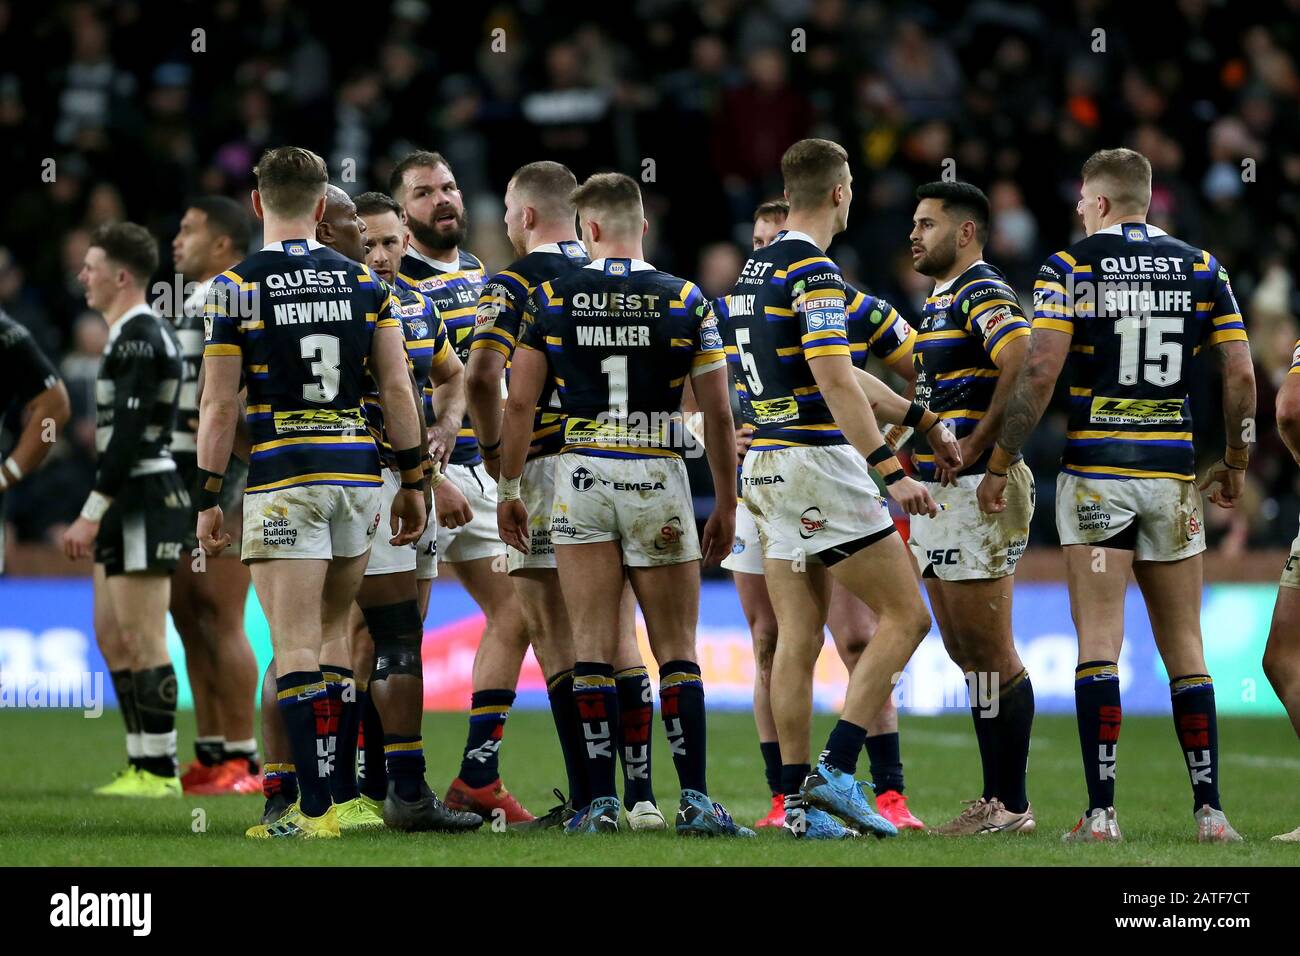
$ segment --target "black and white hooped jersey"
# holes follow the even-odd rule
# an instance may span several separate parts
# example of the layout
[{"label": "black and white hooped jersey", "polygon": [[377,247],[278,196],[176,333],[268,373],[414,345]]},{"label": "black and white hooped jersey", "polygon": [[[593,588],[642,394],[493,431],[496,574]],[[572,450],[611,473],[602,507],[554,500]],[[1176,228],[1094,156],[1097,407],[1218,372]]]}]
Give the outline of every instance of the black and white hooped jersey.
[{"label": "black and white hooped jersey", "polygon": [[[466,251],[460,249],[455,269],[426,256],[411,247],[403,257],[396,278],[396,284],[421,293],[433,301],[443,319],[452,348],[464,364],[468,360],[473,337],[477,305],[486,276],[482,261]],[[467,413],[461,424],[450,462],[454,464],[474,464],[481,461],[478,445]]]},{"label": "black and white hooped jersey", "polygon": [[198,284],[192,293],[185,298],[179,314],[173,317],[173,324],[182,355],[183,371],[179,394],[177,419],[170,448],[174,456],[197,456],[198,381],[204,348],[204,333],[203,310],[211,280]]},{"label": "black and white hooped jersey", "polygon": [[96,383],[96,448],[98,459],[95,489],[108,496],[116,496],[130,477],[176,470],[170,449],[176,419],[183,364],[180,347],[170,322],[157,315],[148,305],[142,304],[126,312],[111,328]]},{"label": "black and white hooped jersey", "polygon": [[669,418],[679,411],[686,377],[722,369],[725,362],[722,343],[709,303],[693,283],[660,271],[642,260],[604,257],[559,278],[542,282],[533,294],[517,348],[532,348],[546,355],[551,378],[564,412],[564,451],[610,458],[639,458],[676,455],[667,435]]},{"label": "black and white hooped jersey", "polygon": [[273,242],[213,280],[205,307],[206,338],[205,357],[240,356],[248,392],[246,418],[253,436],[247,492],[256,493],[309,484],[380,485],[379,455],[360,406],[369,376],[367,366],[375,329],[401,326],[392,311],[397,303],[389,289],[364,266],[313,240]]},{"label": "black and white hooped jersey", "polygon": [[7,454],[16,438],[18,422],[13,422],[14,428],[10,428],[10,417],[19,413],[36,396],[60,383],[60,376],[27,329],[0,309],[0,459]]},{"label": "black and white hooped jersey", "polygon": [[1225,269],[1209,254],[1143,222],[1129,222],[1105,228],[1046,259],[1035,285],[1035,328],[1069,334],[1070,414],[1062,472],[1101,479],[1167,478],[1195,480],[1193,430],[1187,398],[1191,360],[1205,346],[1247,340],[1246,330]]},{"label": "black and white hooped jersey", "polygon": [[[471,350],[490,349],[504,356],[507,362],[507,382],[509,373],[508,365],[520,335],[530,296],[541,282],[559,277],[586,266],[590,261],[582,242],[564,241],[537,247],[488,280],[483,287],[478,304]],[[558,394],[553,391],[544,397],[535,412],[532,443],[539,449],[528,457],[542,457],[559,451],[564,445],[563,420]]]}]

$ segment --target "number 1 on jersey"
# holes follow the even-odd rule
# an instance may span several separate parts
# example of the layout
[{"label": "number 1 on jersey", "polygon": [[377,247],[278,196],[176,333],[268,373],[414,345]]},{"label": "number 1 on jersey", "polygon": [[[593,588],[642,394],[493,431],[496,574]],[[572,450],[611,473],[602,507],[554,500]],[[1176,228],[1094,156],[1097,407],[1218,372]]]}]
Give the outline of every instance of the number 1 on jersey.
[{"label": "number 1 on jersey", "polygon": [[626,419],[628,415],[628,358],[624,355],[606,357],[601,363],[601,370],[608,378],[608,396],[609,414],[611,418]]}]

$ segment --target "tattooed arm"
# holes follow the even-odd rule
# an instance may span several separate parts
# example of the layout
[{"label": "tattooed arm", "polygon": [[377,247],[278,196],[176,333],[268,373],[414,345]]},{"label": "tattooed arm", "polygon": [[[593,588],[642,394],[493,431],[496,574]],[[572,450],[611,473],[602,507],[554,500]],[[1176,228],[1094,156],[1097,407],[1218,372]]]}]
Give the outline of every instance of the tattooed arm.
[{"label": "tattooed arm", "polygon": [[1003,494],[1006,484],[1008,467],[1015,461],[1050,400],[1069,351],[1072,336],[1052,329],[1034,328],[1030,338],[1029,350],[1006,405],[1002,426],[977,495],[981,510],[987,513],[1001,512],[1005,506]]}]

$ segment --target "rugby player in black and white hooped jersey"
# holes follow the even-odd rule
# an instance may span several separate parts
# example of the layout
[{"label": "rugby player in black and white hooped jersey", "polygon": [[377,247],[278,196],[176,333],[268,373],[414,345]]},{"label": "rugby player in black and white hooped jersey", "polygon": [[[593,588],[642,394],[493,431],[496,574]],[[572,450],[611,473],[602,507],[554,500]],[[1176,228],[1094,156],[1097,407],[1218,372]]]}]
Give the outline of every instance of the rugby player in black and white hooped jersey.
[{"label": "rugby player in black and white hooped jersey", "polygon": [[[254,734],[254,701],[258,679],[256,660],[244,629],[244,613],[250,582],[248,570],[236,555],[222,555],[212,561],[196,561],[196,542],[190,540],[173,576],[170,612],[185,649],[185,661],[193,699],[196,727],[195,758],[181,776],[182,790],[193,794],[258,793],[262,787],[257,744]],[[180,314],[173,317],[184,363],[178,414],[171,450],[186,489],[194,487],[197,466],[198,384],[204,345],[203,307],[211,280],[245,257],[251,236],[248,215],[238,202],[223,196],[203,196],[189,202],[171,247],[175,270],[195,287],[183,302]],[[240,524],[239,508],[247,473],[247,461],[233,455],[223,488],[223,510],[232,529]]]},{"label": "rugby player in black and white hooped jersey", "polygon": [[96,385],[98,459],[95,484],[79,517],[64,534],[64,552],[74,560],[94,555],[94,615],[96,638],[109,669],[127,731],[128,766],[96,794],[156,798],[182,795],[176,767],[176,677],[165,642],[171,575],[184,547],[191,502],[170,453],[183,367],[174,329],[145,302],[146,285],[158,264],[157,242],[141,225],[121,223],[101,227],[93,235],[79,276],[89,307],[101,311],[111,330]]}]

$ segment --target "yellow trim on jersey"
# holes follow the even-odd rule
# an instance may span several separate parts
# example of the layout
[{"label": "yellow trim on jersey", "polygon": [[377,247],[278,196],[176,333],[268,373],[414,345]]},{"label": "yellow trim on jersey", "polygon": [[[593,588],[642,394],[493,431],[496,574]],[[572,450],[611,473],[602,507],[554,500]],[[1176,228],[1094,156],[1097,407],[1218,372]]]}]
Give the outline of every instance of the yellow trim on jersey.
[{"label": "yellow trim on jersey", "polygon": [[[775,350],[778,356],[785,356],[796,355],[801,352],[801,346],[793,346],[791,347],[779,347]],[[728,354],[736,354],[734,351]]]},{"label": "yellow trim on jersey", "polygon": [[1045,290],[1054,292],[1058,292],[1063,295],[1069,295],[1064,286],[1057,282],[1039,279],[1035,281],[1034,287],[1034,291]]},{"label": "yellow trim on jersey", "polygon": [[1059,258],[1073,269],[1077,262],[1077,261],[1072,255],[1065,251],[1057,252],[1055,257]]},{"label": "yellow trim on jersey", "polygon": [[693,345],[693,340],[689,338],[684,338],[674,337],[670,339],[670,347],[674,347],[689,346]]},{"label": "yellow trim on jersey", "polygon": [[997,377],[999,373],[998,369],[973,368],[965,368],[947,372],[940,372],[935,374],[936,381],[941,381],[969,377]]},{"label": "yellow trim on jersey", "polygon": [[875,343],[884,333],[894,325],[898,318],[896,310],[891,307],[888,313],[884,314],[880,323],[866,341],[866,345],[869,347]]},{"label": "yellow trim on jersey", "polygon": [[442,312],[443,319],[446,320],[476,313],[477,306],[467,306],[461,308]]},{"label": "yellow trim on jersey", "polygon": [[250,374],[254,374],[269,373],[269,367],[265,364],[250,364],[246,367]]},{"label": "yellow trim on jersey", "polygon": [[[824,263],[833,266],[834,264],[832,260],[825,256],[811,257],[789,264],[785,269],[776,270],[773,277],[780,278],[785,278],[790,272],[798,270],[806,266],[815,264]],[[824,290],[829,292],[834,290]]]},{"label": "yellow trim on jersey", "polygon": [[979,420],[985,417],[986,412],[984,411],[969,409],[951,409],[937,413],[941,419],[952,418],[969,418],[975,420]]},{"label": "yellow trim on jersey", "polygon": [[1171,440],[1192,441],[1192,432],[1135,432],[1086,430],[1084,431],[1067,431],[1067,439],[1119,439],[1135,441],[1150,441]]},{"label": "yellow trim on jersey", "polygon": [[902,353],[909,351],[913,348],[916,340],[916,332],[909,327],[909,332],[904,341],[883,359],[886,363],[890,363],[901,357]]},{"label": "yellow trim on jersey", "polygon": [[792,317],[796,314],[794,309],[774,306],[765,306],[764,309],[765,314],[777,315],[779,316]]},{"label": "yellow trim on jersey", "polygon": [[804,350],[804,354],[806,358],[822,357],[840,355],[851,358],[851,349],[846,345],[829,345],[815,346]]},{"label": "yellow trim on jersey", "polygon": [[302,475],[270,483],[246,488],[246,493],[269,491],[309,482],[324,482],[339,481],[360,482],[365,484],[382,485],[383,481],[382,477],[366,474],[332,473],[313,473]]},{"label": "yellow trim on jersey", "polygon": [[725,358],[715,350],[696,352],[693,357],[691,372],[692,376],[703,374],[716,368],[722,368],[726,366]]},{"label": "yellow trim on jersey", "polygon": [[546,297],[548,305],[555,306],[559,306],[563,304],[563,300],[554,296],[551,281],[542,283],[541,290]]},{"label": "yellow trim on jersey", "polygon": [[1216,345],[1232,341],[1248,341],[1248,337],[1245,329],[1227,329],[1211,333],[1207,340],[1209,345]]},{"label": "yellow trim on jersey", "polygon": [[814,386],[798,387],[793,389],[793,395],[811,395],[820,393],[820,387],[815,385]]},{"label": "yellow trim on jersey", "polygon": [[544,342],[548,345],[554,345],[558,346],[562,345],[562,337],[558,336],[553,336],[547,335]]},{"label": "yellow trim on jersey", "polygon": [[990,358],[995,361],[997,357],[1006,345],[1010,342],[1020,338],[1030,335],[1030,330],[1027,326],[1013,329],[1001,337],[994,346],[990,353]]},{"label": "yellow trim on jersey", "polygon": [[231,280],[237,285],[240,291],[251,291],[257,288],[257,283],[247,282],[240,276],[232,270],[227,270],[220,275]]},{"label": "yellow trim on jersey", "polygon": [[1064,463],[1061,468],[1071,471],[1075,471],[1087,474],[1108,475],[1119,477],[1146,478],[1163,478],[1187,481],[1195,480],[1195,475],[1184,474],[1160,471],[1151,471],[1110,466],[1087,466]]},{"label": "yellow trim on jersey", "polygon": [[1199,311],[1206,311],[1211,310],[1214,306],[1214,302],[1211,301],[1207,302],[1196,302],[1196,309]]},{"label": "yellow trim on jersey", "polygon": [[[508,359],[511,355],[511,349],[504,343],[486,336],[476,336],[471,343],[470,351],[472,352],[480,349],[490,349],[498,352]],[[446,342],[449,351],[451,346]]]},{"label": "yellow trim on jersey", "polygon": [[670,387],[674,387],[683,386],[685,382],[686,376],[683,376],[673,379],[669,382]]},{"label": "yellow trim on jersey", "polygon": [[1091,388],[1077,387],[1070,387],[1069,392],[1070,396],[1077,397],[1087,397],[1092,395],[1093,393]]},{"label": "yellow trim on jersey", "polygon": [[1072,335],[1074,331],[1073,322],[1061,319],[1040,317],[1035,317],[1032,324],[1033,330],[1043,329],[1060,332],[1065,334]]},{"label": "yellow trim on jersey", "polygon": [[203,357],[232,356],[242,356],[242,350],[239,345],[231,344],[226,344],[213,343],[205,345]]},{"label": "yellow trim on jersey", "polygon": [[1217,326],[1227,324],[1231,322],[1241,322],[1243,317],[1238,313],[1231,313],[1218,316],[1212,318],[1213,324]]},{"label": "yellow trim on jersey", "polygon": [[983,312],[998,305],[1005,305],[1019,308],[1018,301],[1007,299],[991,299],[981,303],[970,310],[969,318],[973,319]]},{"label": "yellow trim on jersey", "polygon": [[814,341],[824,340],[829,338],[838,339],[846,338],[843,330],[837,329],[826,329],[817,331],[805,333],[801,336],[801,342],[805,344]]},{"label": "yellow trim on jersey", "polygon": [[521,275],[508,270],[504,270],[498,275],[509,277],[518,281],[530,294],[535,288]]},{"label": "yellow trim on jersey", "polygon": [[272,411],[272,404],[258,404],[256,405],[250,405],[246,406],[246,413],[253,414],[258,414]]},{"label": "yellow trim on jersey", "polygon": [[[351,436],[338,435],[330,436],[305,436],[274,440],[252,445],[251,449],[254,453],[265,450],[292,445],[308,444],[325,445],[335,445],[365,443],[374,443],[369,435],[358,434]],[[373,398],[367,401],[374,402]]]},{"label": "yellow trim on jersey", "polygon": [[1070,347],[1070,352],[1077,352],[1083,354],[1094,354],[1095,350],[1095,347],[1091,345],[1083,345],[1075,344]]},{"label": "yellow trim on jersey", "polygon": [[968,334],[965,330],[958,329],[954,330],[933,331],[925,332],[919,332],[917,337],[919,341],[930,341],[934,340],[962,338],[966,337]]}]

